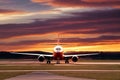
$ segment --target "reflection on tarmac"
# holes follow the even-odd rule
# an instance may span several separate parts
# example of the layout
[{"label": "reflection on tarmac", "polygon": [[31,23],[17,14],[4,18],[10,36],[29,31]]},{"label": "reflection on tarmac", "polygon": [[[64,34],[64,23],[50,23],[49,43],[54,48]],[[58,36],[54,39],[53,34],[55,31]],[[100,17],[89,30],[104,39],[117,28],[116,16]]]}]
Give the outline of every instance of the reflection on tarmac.
[{"label": "reflection on tarmac", "polygon": [[57,75],[51,73],[45,72],[34,72],[24,75],[22,75],[15,77],[7,79],[5,80],[94,80],[96,79],[91,79],[79,78],[69,77]]}]

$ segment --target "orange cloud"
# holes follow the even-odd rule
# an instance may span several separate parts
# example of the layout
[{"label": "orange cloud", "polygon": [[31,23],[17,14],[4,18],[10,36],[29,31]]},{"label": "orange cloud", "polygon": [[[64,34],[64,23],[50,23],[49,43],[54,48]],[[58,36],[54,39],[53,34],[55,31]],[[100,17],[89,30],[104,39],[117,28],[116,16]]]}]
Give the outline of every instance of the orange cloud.
[{"label": "orange cloud", "polygon": [[54,1],[52,0],[30,0],[33,2],[39,3],[44,2],[42,3]]},{"label": "orange cloud", "polygon": [[[64,47],[64,52],[71,51],[120,51],[120,44],[108,44],[104,45],[91,45],[87,46],[89,45],[80,46],[71,46],[69,45],[70,46],[66,46],[62,45],[63,49]],[[38,44],[34,44],[36,45],[24,46],[25,45],[21,46],[7,46],[9,47],[4,46],[4,48],[2,47],[4,50],[13,51],[40,51],[53,52],[53,48],[57,45],[52,45]],[[71,45],[74,45],[72,43],[71,43]]]},{"label": "orange cloud", "polygon": [[23,11],[14,10],[4,9],[0,9],[0,14],[3,15],[7,15],[14,14],[12,15],[17,14],[26,13]]},{"label": "orange cloud", "polygon": [[[112,40],[112,39],[110,40],[108,39],[95,42],[85,42],[86,40],[85,38],[84,41],[74,41],[74,39],[68,39],[68,41],[63,41],[62,39],[60,40],[62,47],[63,45],[64,51],[70,51],[68,50],[75,51],[87,51],[85,50],[90,51],[119,51],[119,48],[120,44],[119,40]],[[48,51],[52,52],[54,47],[55,47],[57,43],[56,44],[57,40],[55,38],[54,39],[50,40],[52,39],[46,40],[36,40],[30,41],[30,40],[18,42],[19,43],[14,42],[16,43],[10,43],[10,45],[8,44],[9,45],[5,44],[7,45],[4,44],[3,47],[1,44],[0,48],[1,46],[1,50],[5,50],[20,51],[25,51],[29,50],[31,51],[35,50],[40,51]],[[46,37],[49,36],[51,35],[46,35]],[[71,37],[73,36],[72,34]]]},{"label": "orange cloud", "polygon": [[15,21],[16,17],[17,19],[23,16],[28,15],[28,12],[16,10],[6,9],[0,9],[0,21],[1,23],[8,22],[5,20],[10,20],[8,21],[9,23],[11,18],[11,22],[13,18]]},{"label": "orange cloud", "polygon": [[116,1],[116,2],[120,0],[81,0],[81,1],[88,2],[115,2]]},{"label": "orange cloud", "polygon": [[111,6],[111,7],[115,6],[119,6],[120,5],[120,1],[118,0],[31,0],[32,2],[39,3],[43,3],[53,6],[67,7],[106,7]]}]

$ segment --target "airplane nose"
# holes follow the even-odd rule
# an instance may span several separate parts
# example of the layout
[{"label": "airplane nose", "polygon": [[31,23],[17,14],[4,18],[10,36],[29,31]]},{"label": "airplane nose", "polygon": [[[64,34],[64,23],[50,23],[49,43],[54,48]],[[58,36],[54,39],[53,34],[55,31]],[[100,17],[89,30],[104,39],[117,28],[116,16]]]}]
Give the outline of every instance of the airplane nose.
[{"label": "airplane nose", "polygon": [[55,52],[62,52],[63,50],[61,46],[56,46],[54,49]]}]

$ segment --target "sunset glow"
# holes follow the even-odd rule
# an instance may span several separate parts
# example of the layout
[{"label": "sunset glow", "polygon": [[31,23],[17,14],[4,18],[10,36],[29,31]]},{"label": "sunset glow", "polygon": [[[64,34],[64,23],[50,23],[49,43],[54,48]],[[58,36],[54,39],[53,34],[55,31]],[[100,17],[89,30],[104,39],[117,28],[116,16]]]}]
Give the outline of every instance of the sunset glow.
[{"label": "sunset glow", "polygon": [[36,51],[34,50],[40,51],[53,52],[53,48],[55,47],[57,43],[58,35],[59,33],[60,43],[64,50],[64,52],[71,51],[120,51],[120,7],[119,5],[120,1],[118,0],[1,0],[0,3],[0,51]]}]

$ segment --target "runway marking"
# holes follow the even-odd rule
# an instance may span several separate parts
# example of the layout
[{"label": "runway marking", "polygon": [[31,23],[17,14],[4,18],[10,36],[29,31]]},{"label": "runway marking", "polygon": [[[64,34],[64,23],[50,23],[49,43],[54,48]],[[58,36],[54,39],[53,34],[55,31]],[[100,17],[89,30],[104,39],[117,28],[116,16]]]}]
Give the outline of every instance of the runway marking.
[{"label": "runway marking", "polygon": [[31,72],[33,73],[29,73],[25,75],[22,75],[11,78],[5,80],[96,80],[94,79],[79,78],[71,77],[62,76],[54,74],[47,72]]},{"label": "runway marking", "polygon": [[58,71],[65,71],[69,72],[73,71],[77,72],[75,71],[80,72],[120,72],[120,70],[90,70],[84,69],[86,70],[0,70],[0,72],[38,72],[43,71],[47,72]]}]

